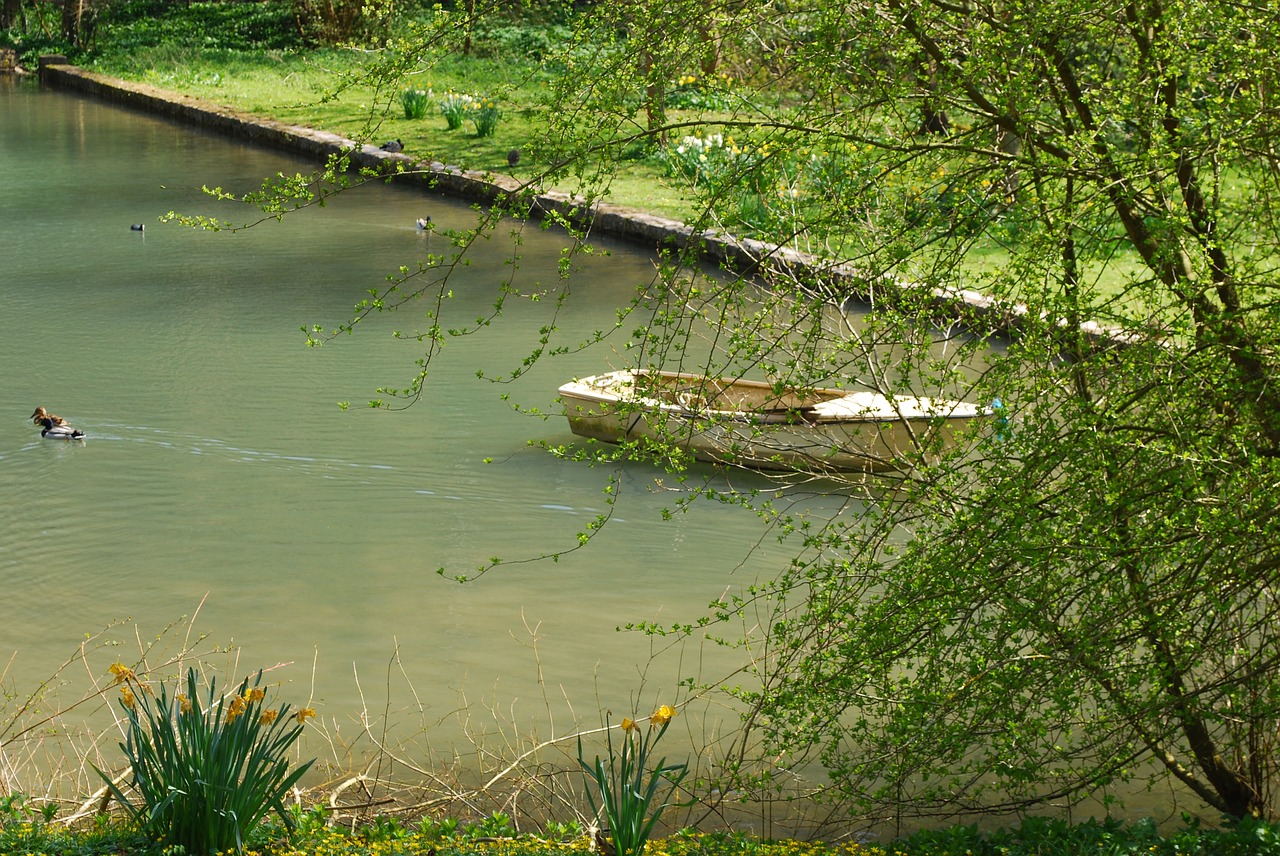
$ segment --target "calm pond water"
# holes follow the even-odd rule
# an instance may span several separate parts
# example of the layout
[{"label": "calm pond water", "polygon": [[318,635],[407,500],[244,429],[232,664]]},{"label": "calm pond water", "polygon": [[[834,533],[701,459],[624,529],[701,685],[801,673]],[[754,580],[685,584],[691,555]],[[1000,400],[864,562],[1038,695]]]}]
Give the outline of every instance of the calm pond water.
[{"label": "calm pond water", "polygon": [[[317,708],[326,731],[361,754],[360,710],[407,726],[416,744],[446,757],[467,754],[480,731],[545,739],[678,698],[682,677],[718,678],[740,664],[732,651],[671,649],[617,628],[629,620],[690,621],[713,599],[767,575],[792,554],[765,537],[753,515],[703,502],[665,523],[660,512],[681,496],[651,468],[631,467],[621,472],[614,518],[590,544],[555,561],[514,562],[574,545],[576,532],[605,509],[606,472],[556,458],[526,443],[570,439],[564,419],[522,416],[512,404],[559,414],[555,389],[566,378],[624,364],[604,348],[540,363],[513,385],[477,381],[476,371],[508,376],[534,347],[551,303],[512,299],[500,327],[450,342],[432,369],[424,400],[400,413],[363,408],[381,385],[402,386],[410,379],[418,345],[391,336],[421,324],[420,311],[373,317],[353,336],[308,349],[300,327],[347,321],[352,305],[399,267],[448,249],[443,237],[420,234],[413,222],[428,213],[442,230],[467,228],[476,218],[466,203],[381,184],[343,195],[332,204],[240,233],[205,233],[157,222],[169,210],[216,212],[198,188],[204,184],[245,192],[272,173],[307,171],[312,163],[134,112],[0,75],[0,283],[5,320],[0,350],[0,572],[5,582],[0,638],[5,690],[29,693],[95,633],[86,667],[74,666],[59,697],[68,702],[159,635],[158,652],[174,652],[189,631],[182,619],[197,613],[191,633],[232,650],[222,661],[239,676],[272,665],[284,699]],[[580,259],[573,298],[557,320],[569,342],[612,323],[614,309],[653,275],[649,254],[602,240],[609,256]],[[502,230],[452,280],[452,325],[487,315],[509,270],[512,242]],[[531,226],[523,231],[516,285],[526,293],[554,280],[564,236]],[[83,444],[42,441],[28,416],[38,404],[66,417],[90,436]],[[680,723],[697,741],[733,723],[732,711],[697,717],[692,709]],[[509,563],[464,586],[436,573],[464,573],[498,555]],[[1131,805],[1160,814],[1170,795],[1145,795]],[[819,516],[825,500],[800,498]]]},{"label": "calm pond water", "polygon": [[[6,320],[0,343],[0,573],[6,581],[2,637],[10,684],[21,690],[48,676],[88,635],[125,620],[103,637],[123,644],[89,656],[96,675],[199,607],[194,631],[239,649],[238,674],[279,663],[287,700],[310,703],[335,728],[352,730],[363,701],[377,711],[424,703],[436,750],[465,739],[452,711],[489,702],[543,734],[599,724],[605,708],[618,717],[676,697],[679,678],[728,673],[737,654],[671,651],[650,662],[650,641],[615,629],[626,621],[687,621],[728,588],[744,587],[786,556],[764,544],[742,562],[761,534],[753,516],[709,504],[664,523],[659,513],[679,495],[655,488],[655,470],[625,470],[615,519],[585,548],[553,561],[506,565],[465,586],[440,577],[438,567],[461,574],[495,556],[516,560],[572,546],[578,529],[605,509],[606,473],[526,446],[529,439],[565,442],[570,436],[554,399],[559,382],[608,368],[610,352],[599,350],[542,363],[509,387],[477,381],[476,371],[507,376],[533,348],[551,305],[514,300],[501,327],[448,344],[421,403],[398,413],[364,408],[378,386],[408,382],[418,347],[390,335],[421,323],[418,312],[371,318],[356,335],[308,349],[300,327],[343,322],[366,288],[448,244],[415,229],[415,218],[429,213],[442,230],[474,223],[468,204],[386,185],[361,188],[325,206],[241,233],[206,233],[157,222],[167,210],[213,211],[201,184],[244,192],[272,173],[306,171],[311,163],[86,98],[0,78],[0,285]],[[630,247],[602,242],[611,255],[581,260],[574,298],[558,320],[570,340],[611,323],[614,309],[653,274],[652,258]],[[504,230],[452,281],[454,324],[488,314],[513,249]],[[526,292],[554,279],[563,235],[526,228],[516,283]],[[28,417],[38,404],[62,415],[89,435],[82,445],[42,441]],[[558,414],[546,421],[516,413],[512,403]],[[398,650],[404,674],[387,679],[388,662]]]}]

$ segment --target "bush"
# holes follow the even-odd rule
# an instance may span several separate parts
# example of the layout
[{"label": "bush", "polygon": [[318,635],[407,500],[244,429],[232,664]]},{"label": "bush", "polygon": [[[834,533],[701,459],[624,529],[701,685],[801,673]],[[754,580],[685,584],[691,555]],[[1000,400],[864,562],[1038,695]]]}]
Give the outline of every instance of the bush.
[{"label": "bush", "polygon": [[455,130],[462,127],[468,112],[475,99],[468,95],[449,91],[439,102],[439,108],[446,121],[448,129]]},{"label": "bush", "polygon": [[493,100],[481,97],[476,99],[470,106],[469,115],[476,129],[477,137],[490,137],[495,133],[497,125],[502,115],[501,110]]},{"label": "bush", "polygon": [[158,4],[145,0],[131,0],[117,6],[109,6],[100,25],[98,38],[101,49],[119,53],[152,47],[244,50],[289,50],[301,45],[295,21],[287,4],[277,2],[257,3],[193,3],[187,8],[170,4]]},{"label": "bush", "polygon": [[571,31],[564,26],[538,27],[523,25],[478,28],[474,34],[473,53],[479,57],[513,60],[521,59],[539,62],[554,54],[560,47],[571,40]]},{"label": "bush", "polygon": [[624,718],[621,725],[621,746],[615,751],[611,726],[605,729],[609,748],[604,758],[598,756],[589,764],[584,757],[581,734],[578,739],[578,761],[586,775],[586,795],[593,814],[608,832],[615,856],[642,856],[652,831],[665,809],[674,805],[673,797],[688,772],[687,763],[667,764],[664,757],[653,763],[650,755],[666,732],[676,712],[670,705],[662,705],[649,717],[649,728],[643,729],[632,718]]},{"label": "bush", "polygon": [[293,0],[293,12],[298,31],[305,42],[310,45],[337,45],[351,43],[365,43],[375,41],[389,32],[390,20],[390,9],[374,3],[367,3],[362,0]]},{"label": "bush", "polygon": [[734,99],[729,90],[733,80],[727,75],[714,75],[708,76],[686,75],[679,78],[667,92],[665,102],[667,107],[674,109],[687,109],[717,111],[728,111],[734,105]]},{"label": "bush", "polygon": [[187,670],[186,693],[171,695],[162,682],[156,699],[152,686],[120,663],[111,667],[122,690],[120,702],[127,720],[127,742],[120,745],[133,770],[133,785],[140,802],[136,804],[103,772],[98,773],[141,829],[170,846],[184,848],[186,853],[201,854],[243,849],[245,834],[272,810],[288,828],[292,822],[282,800],[312,764],[311,760],[290,771],[286,757],[287,751],[301,733],[305,719],[315,713],[305,707],[290,717],[289,707],[265,708],[260,671],[251,688],[247,677],[234,694],[220,698],[211,679],[204,701],[200,702],[195,669]]},{"label": "bush", "polygon": [[431,99],[431,91],[427,90],[409,88],[402,91],[400,96],[405,118],[411,120],[425,118]]},{"label": "bush", "polygon": [[1093,819],[1073,824],[1059,819],[1027,818],[1018,827],[982,832],[975,826],[955,826],[938,830],[927,830],[890,843],[884,851],[891,856],[1039,856],[1091,854],[1141,854],[1145,856],[1280,856],[1280,836],[1274,826],[1251,818],[1218,828],[1206,828],[1186,817],[1184,828],[1162,836],[1150,819],[1127,823],[1113,818]]}]

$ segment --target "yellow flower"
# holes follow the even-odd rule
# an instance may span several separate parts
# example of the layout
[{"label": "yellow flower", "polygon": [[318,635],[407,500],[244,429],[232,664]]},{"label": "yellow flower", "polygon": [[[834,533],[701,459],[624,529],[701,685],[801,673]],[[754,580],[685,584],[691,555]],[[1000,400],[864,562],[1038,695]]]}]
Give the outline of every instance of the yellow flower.
[{"label": "yellow flower", "polygon": [[128,680],[136,680],[136,673],[130,668],[116,661],[109,669],[110,673],[115,676],[115,681],[117,684],[122,683]]},{"label": "yellow flower", "polygon": [[624,718],[621,723],[621,727],[624,732],[628,732],[639,729],[634,720],[630,718]]},{"label": "yellow flower", "polygon": [[225,721],[228,725],[236,720],[245,710],[247,703],[244,697],[240,696],[235,696],[230,701],[227,711]]},{"label": "yellow flower", "polygon": [[309,718],[316,716],[314,709],[310,708],[301,708],[296,712],[295,717],[299,723],[304,723]]},{"label": "yellow flower", "polygon": [[651,726],[662,726],[668,723],[677,713],[675,709],[668,705],[661,705],[652,715],[650,719]]},{"label": "yellow flower", "polygon": [[253,702],[260,701],[265,698],[265,691],[256,687],[251,689],[245,694],[248,701]]},{"label": "yellow flower", "polygon": [[274,709],[269,709],[263,711],[260,717],[260,724],[265,725],[270,725],[274,723],[278,716],[278,711]]},{"label": "yellow flower", "polygon": [[192,712],[192,702],[183,694],[179,694],[174,698],[179,702],[180,712],[185,714]]},{"label": "yellow flower", "polygon": [[121,692],[121,697],[125,706],[131,709],[135,707],[136,699],[131,690],[126,685]]}]

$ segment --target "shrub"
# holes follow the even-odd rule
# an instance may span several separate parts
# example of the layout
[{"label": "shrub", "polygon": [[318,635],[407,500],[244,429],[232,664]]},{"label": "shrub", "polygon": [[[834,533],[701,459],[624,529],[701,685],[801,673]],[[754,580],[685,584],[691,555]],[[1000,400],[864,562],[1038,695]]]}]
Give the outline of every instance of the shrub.
[{"label": "shrub", "polygon": [[604,760],[597,756],[591,765],[584,760],[580,736],[578,742],[578,761],[586,774],[586,793],[593,813],[607,824],[616,856],[641,856],[650,835],[664,809],[673,804],[671,798],[688,771],[686,764],[667,764],[663,757],[649,770],[649,755],[665,733],[676,712],[671,706],[663,705],[649,717],[649,728],[641,735],[641,727],[629,717],[621,722],[622,742],[620,750],[615,754],[611,727],[607,728],[608,752]]},{"label": "shrub", "polygon": [[667,91],[665,99],[666,106],[673,109],[691,109],[717,111],[729,110],[733,104],[733,98],[729,90],[733,78],[723,74],[707,76],[687,75],[682,76]]},{"label": "shrub", "polygon": [[98,41],[102,49],[115,53],[134,52],[144,48],[163,46],[188,49],[273,50],[292,50],[300,45],[296,23],[287,5],[276,3],[193,3],[189,6],[158,5],[145,0],[133,0],[118,6],[110,5],[104,10]]},{"label": "shrub", "polygon": [[298,31],[305,42],[310,45],[330,45],[371,43],[385,37],[389,31],[390,17],[390,7],[385,4],[355,0],[292,0],[294,16]]},{"label": "shrub", "polygon": [[751,167],[755,159],[753,152],[737,145],[734,140],[717,133],[709,133],[705,137],[693,135],[683,137],[679,142],[670,145],[659,153],[659,159],[670,176],[682,178],[694,186],[714,192],[724,187],[736,184],[741,174]]},{"label": "shrub", "polygon": [[455,130],[461,127],[465,119],[470,106],[474,103],[475,99],[468,95],[449,91],[439,102],[439,108],[447,123],[448,129]]},{"label": "shrub", "polygon": [[219,697],[212,679],[200,704],[195,669],[187,670],[186,693],[172,695],[162,682],[157,698],[151,686],[119,662],[111,667],[121,688],[121,704],[127,720],[127,740],[121,746],[131,766],[137,805],[105,774],[99,771],[112,793],[143,830],[169,846],[184,848],[190,854],[243,850],[245,834],[272,810],[288,828],[293,822],[283,803],[284,797],[314,762],[309,761],[290,771],[285,755],[314,711],[304,707],[290,716],[289,707],[265,708],[260,671],[251,688],[247,677],[233,695]]},{"label": "shrub", "polygon": [[505,26],[487,27],[476,27],[473,51],[477,57],[497,58],[505,60],[522,59],[539,62],[553,55],[561,46],[570,42],[572,38],[571,30],[563,26],[540,27],[522,23]]},{"label": "shrub", "polygon": [[421,119],[425,117],[431,100],[431,94],[430,90],[407,88],[401,92],[400,98],[404,111],[405,119]]},{"label": "shrub", "polygon": [[495,102],[490,99],[481,97],[475,100],[470,106],[470,115],[478,137],[488,137],[493,135],[502,114],[500,109]]}]

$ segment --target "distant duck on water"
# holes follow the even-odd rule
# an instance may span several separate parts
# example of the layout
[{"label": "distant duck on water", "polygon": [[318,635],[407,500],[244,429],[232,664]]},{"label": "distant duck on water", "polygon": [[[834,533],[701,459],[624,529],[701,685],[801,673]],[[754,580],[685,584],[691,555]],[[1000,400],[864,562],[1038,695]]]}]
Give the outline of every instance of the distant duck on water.
[{"label": "distant duck on water", "polygon": [[141,232],[145,230],[145,224],[132,224],[129,228],[133,231]]},{"label": "distant duck on water", "polygon": [[50,413],[42,407],[37,407],[32,416],[33,423],[42,426],[41,436],[50,439],[62,439],[67,440],[82,439],[86,436],[83,431],[72,428],[65,419],[55,414]]},{"label": "distant duck on water", "polygon": [[430,226],[431,218],[428,216],[424,218],[418,218],[416,221],[416,225],[419,230],[427,230]]}]

